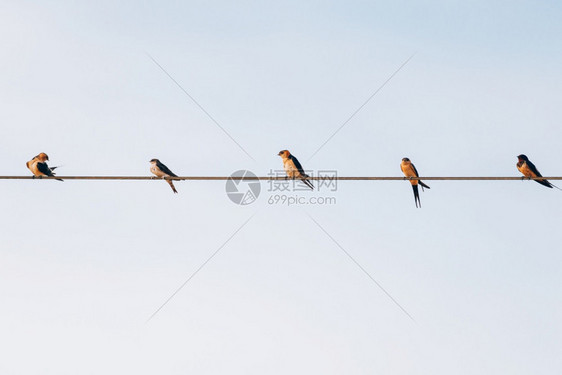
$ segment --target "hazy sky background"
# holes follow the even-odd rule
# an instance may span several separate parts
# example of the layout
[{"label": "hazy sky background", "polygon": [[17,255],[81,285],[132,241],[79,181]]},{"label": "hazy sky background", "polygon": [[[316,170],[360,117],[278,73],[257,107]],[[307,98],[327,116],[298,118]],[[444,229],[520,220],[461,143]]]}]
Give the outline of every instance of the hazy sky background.
[{"label": "hazy sky background", "polygon": [[[431,190],[421,193],[422,209],[416,209],[408,182],[340,182],[337,193],[297,192],[302,196],[336,196],[336,205],[268,205],[267,183],[257,203],[241,207],[227,200],[223,181],[177,182],[177,196],[163,181],[0,181],[2,192],[0,284],[0,372],[7,374],[499,374],[556,374],[562,372],[561,192],[530,181],[466,182],[430,181]],[[347,1],[343,2],[163,1],[4,1],[0,2],[0,127],[1,175],[29,175],[24,162],[44,151],[62,175],[150,175],[148,160],[157,157],[179,175],[226,175],[243,168],[262,176],[282,166],[278,151],[289,148],[309,170],[334,169],[342,176],[400,176],[400,158],[410,157],[422,176],[518,176],[516,155],[526,153],[544,175],[561,175],[562,5],[556,1]],[[155,58],[256,160],[247,157],[147,56]],[[312,154],[412,54],[412,60],[312,159]],[[148,317],[249,218],[253,217],[192,280],[147,324]],[[309,217],[315,220],[414,317],[414,324]]]}]

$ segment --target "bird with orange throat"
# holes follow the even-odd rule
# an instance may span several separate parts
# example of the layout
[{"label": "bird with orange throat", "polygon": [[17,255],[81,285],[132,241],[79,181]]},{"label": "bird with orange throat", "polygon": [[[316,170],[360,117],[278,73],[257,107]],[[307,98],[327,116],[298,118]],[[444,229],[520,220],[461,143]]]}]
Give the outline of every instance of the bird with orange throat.
[{"label": "bird with orange throat", "polygon": [[[37,177],[42,178],[43,176],[54,177],[55,173],[52,171],[58,167],[49,167],[47,163],[46,163],[49,159],[48,155],[42,152],[26,163],[26,165],[33,174],[33,178]],[[64,180],[56,178],[59,182]]]},{"label": "bird with orange throat", "polygon": [[304,171],[302,166],[295,156],[294,156],[287,150],[282,150],[277,154],[282,157],[283,166],[288,178],[295,179],[299,179],[309,187],[314,190],[313,186],[309,179],[309,177]]},{"label": "bird with orange throat", "polygon": [[179,177],[171,171],[167,166],[162,163],[157,159],[153,159],[149,161],[151,165],[150,170],[152,173],[158,177],[165,179],[172,189],[174,193],[178,193],[174,185],[172,180],[169,179],[169,177]]},{"label": "bird with orange throat", "polygon": [[[404,174],[404,176],[409,178],[414,177],[419,177],[418,172],[414,165],[410,160],[411,159],[404,157],[400,165],[401,169]],[[421,203],[419,195],[418,185],[422,186],[422,191],[424,187],[428,189],[431,188],[420,180],[416,179],[411,179],[410,182],[412,186],[413,192],[414,194],[416,207],[421,207]]]}]

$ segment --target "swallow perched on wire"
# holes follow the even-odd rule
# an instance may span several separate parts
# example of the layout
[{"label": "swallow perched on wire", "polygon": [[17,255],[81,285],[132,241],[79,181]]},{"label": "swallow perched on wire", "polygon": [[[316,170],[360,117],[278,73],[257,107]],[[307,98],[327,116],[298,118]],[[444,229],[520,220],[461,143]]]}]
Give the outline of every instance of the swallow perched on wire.
[{"label": "swallow perched on wire", "polygon": [[[36,155],[33,159],[27,162],[26,165],[34,175],[33,178],[37,177],[41,178],[44,176],[55,177],[55,173],[52,172],[58,167],[49,167],[46,162],[49,160],[47,153],[41,153]],[[56,179],[59,181],[64,181],[61,179]]]},{"label": "swallow perched on wire", "polygon": [[174,193],[178,193],[174,186],[173,181],[168,179],[170,177],[179,177],[171,171],[167,166],[162,163],[157,159],[153,159],[151,160],[150,161],[151,165],[150,170],[152,173],[158,177],[166,179],[166,180],[172,189]]},{"label": "swallow perched on wire", "polygon": [[[542,176],[534,164],[530,161],[526,155],[522,154],[517,156],[519,162],[516,164],[517,168],[525,177],[529,178],[533,178],[542,177]],[[562,190],[547,180],[545,179],[541,179],[537,180],[533,180],[538,183],[549,188],[553,188],[554,187],[560,190]]]},{"label": "swallow perched on wire", "polygon": [[[400,166],[402,171],[406,177],[419,177],[418,171],[416,169],[414,165],[409,158],[403,158]],[[412,186],[415,200],[416,207],[421,207],[421,203],[419,195],[418,184],[422,186],[422,191],[424,187],[429,189],[431,188],[420,180],[412,179],[410,182]]]},{"label": "swallow perched on wire", "polygon": [[312,189],[315,189],[309,179],[308,181],[309,176],[305,173],[299,161],[287,150],[282,150],[277,154],[282,157],[283,166],[288,178],[295,179],[299,179],[309,187]]}]

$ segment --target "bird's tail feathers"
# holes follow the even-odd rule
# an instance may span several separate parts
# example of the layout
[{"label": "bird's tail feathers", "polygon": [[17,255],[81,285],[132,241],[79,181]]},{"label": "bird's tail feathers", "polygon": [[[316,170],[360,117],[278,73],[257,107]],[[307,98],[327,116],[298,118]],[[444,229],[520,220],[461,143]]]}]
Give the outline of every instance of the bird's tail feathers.
[{"label": "bird's tail feathers", "polygon": [[[58,167],[53,167],[51,168],[50,169],[51,172],[49,176],[51,177],[55,177],[56,174],[53,172],[51,171],[54,169]],[[54,178],[58,181],[64,182],[64,180],[59,178]]]},{"label": "bird's tail feathers", "polygon": [[419,195],[418,185],[412,185],[415,201],[416,206],[417,208],[421,208],[421,203]]},{"label": "bird's tail feathers", "polygon": [[313,190],[314,190],[314,187],[311,182],[307,179],[302,179],[303,182],[309,187]]},{"label": "bird's tail feathers", "polygon": [[177,190],[176,190],[172,180],[168,180],[168,179],[166,180],[172,189],[174,193],[178,193]]},{"label": "bird's tail feathers", "polygon": [[559,187],[551,183],[549,184],[553,185],[551,186],[557,189],[562,191],[562,189]]},{"label": "bird's tail feathers", "polygon": [[540,184],[549,188],[553,188],[554,185],[547,180],[545,179],[536,179],[538,180],[533,180]]},{"label": "bird's tail feathers", "polygon": [[418,182],[422,187],[422,192],[424,187],[425,188],[430,189],[430,188],[427,184],[423,183],[420,179]]}]

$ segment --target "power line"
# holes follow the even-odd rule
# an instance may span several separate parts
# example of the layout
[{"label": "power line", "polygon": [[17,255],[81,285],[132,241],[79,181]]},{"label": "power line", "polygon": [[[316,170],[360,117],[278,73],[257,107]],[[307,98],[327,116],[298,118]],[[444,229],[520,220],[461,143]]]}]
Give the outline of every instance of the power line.
[{"label": "power line", "polygon": [[155,312],[153,312],[146,322],[147,323],[155,317],[166,305],[171,300],[181,291],[183,287],[187,284],[215,257],[232,239],[255,215],[255,213],[247,219],[222,245],[216,250],[193,272],[191,274],[160,306]]},{"label": "power line", "polygon": [[[534,180],[562,180],[562,176],[529,178],[525,177],[497,176],[455,176],[433,177],[406,177],[384,176],[356,176],[352,177],[330,176],[317,176],[315,177],[308,177],[309,180],[322,181],[388,181],[431,180],[470,181],[494,181],[498,180],[509,181]],[[45,176],[41,177],[27,176],[0,176],[0,180],[51,180],[55,179],[74,180],[150,180],[159,181],[163,179],[147,176],[58,176],[52,177]],[[165,179],[183,181],[181,180],[194,181],[218,181],[235,180],[254,181],[258,180],[267,181],[283,181],[288,180],[283,176],[264,176],[260,177],[248,176],[179,176]]]},{"label": "power line", "polygon": [[369,101],[381,91],[394,77],[415,55],[414,53],[391,74],[368,99],[360,105],[342,125],[333,133],[329,137],[307,160],[308,161],[314,157],[338,132],[351,121],[358,112],[369,103]]},{"label": "power line", "polygon": [[190,93],[186,91],[180,83],[170,74],[164,68],[157,60],[147,53],[148,57],[173,81],[183,93],[193,101],[211,120],[221,130],[250,158],[255,161],[255,160],[226,130],[223,126],[222,127],[216,119],[202,106],[195,99]]},{"label": "power line", "polygon": [[355,259],[347,250],[342,247],[338,241],[315,220],[312,216],[307,213],[310,219],[319,227],[321,231],[325,233],[348,258],[373,282],[393,301],[395,305],[399,307],[414,323],[416,321],[411,314],[400,304],[398,302],[378,281],[357,261]]}]

